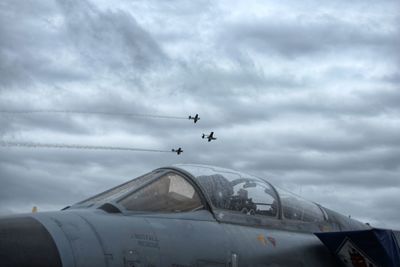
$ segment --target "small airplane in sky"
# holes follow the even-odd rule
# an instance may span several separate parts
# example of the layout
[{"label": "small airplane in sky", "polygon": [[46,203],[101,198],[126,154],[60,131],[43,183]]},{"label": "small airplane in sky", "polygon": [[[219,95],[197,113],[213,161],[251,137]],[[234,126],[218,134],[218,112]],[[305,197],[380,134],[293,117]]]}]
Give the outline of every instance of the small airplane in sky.
[{"label": "small airplane in sky", "polygon": [[183,151],[180,146],[178,149],[173,149],[170,151],[175,152],[178,154],[176,155],[180,155]]},{"label": "small airplane in sky", "polygon": [[208,135],[205,135],[203,132],[202,137],[203,139],[207,138],[209,143],[211,141],[214,140],[218,139],[215,137],[214,136],[214,132],[212,132]]},{"label": "small airplane in sky", "polygon": [[198,120],[200,120],[200,118],[198,114],[197,113],[194,117],[190,116],[188,118],[189,120],[193,120],[195,124],[196,123],[197,123]]},{"label": "small airplane in sky", "polygon": [[161,267],[189,267],[193,266],[212,267],[228,266],[233,267],[261,266],[270,267],[399,267],[400,257],[399,250],[400,232],[374,228],[317,204],[303,199],[260,178],[232,170],[206,165],[180,164],[157,169],[125,183],[58,211],[29,213],[21,215],[0,216],[0,266],[9,267],[142,267],[146,266]]}]

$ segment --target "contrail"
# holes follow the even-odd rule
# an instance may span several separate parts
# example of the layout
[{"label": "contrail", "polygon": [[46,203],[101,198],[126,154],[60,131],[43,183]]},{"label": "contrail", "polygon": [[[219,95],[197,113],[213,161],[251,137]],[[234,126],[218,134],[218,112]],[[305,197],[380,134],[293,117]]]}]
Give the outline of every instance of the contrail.
[{"label": "contrail", "polygon": [[95,111],[89,111],[67,110],[0,110],[0,113],[5,114],[26,114],[49,113],[53,113],[74,114],[97,115],[117,116],[134,117],[150,118],[169,119],[188,119],[188,117],[178,116],[159,115],[149,114],[131,113],[117,112]]},{"label": "contrail", "polygon": [[152,152],[171,153],[174,151],[168,150],[147,149],[141,148],[125,147],[103,146],[82,145],[70,144],[71,145],[65,144],[51,144],[47,143],[25,142],[18,142],[0,141],[0,147],[15,147],[38,148],[49,148],[70,149],[74,149],[97,150],[108,150],[129,151]]}]

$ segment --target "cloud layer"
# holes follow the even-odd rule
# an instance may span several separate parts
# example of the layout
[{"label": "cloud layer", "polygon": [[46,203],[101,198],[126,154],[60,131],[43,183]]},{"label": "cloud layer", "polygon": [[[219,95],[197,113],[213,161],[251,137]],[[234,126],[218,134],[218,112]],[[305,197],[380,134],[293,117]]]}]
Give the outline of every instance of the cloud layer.
[{"label": "cloud layer", "polygon": [[[21,0],[4,0],[0,5],[0,110],[73,110],[187,116],[198,112],[202,118],[196,126],[188,121],[78,114],[14,114],[0,113],[0,137],[8,141],[137,147],[168,150],[180,146],[186,151],[179,157],[173,154],[10,148],[0,148],[0,213],[28,212],[34,204],[41,210],[58,209],[155,168],[180,162],[218,165],[255,174],[327,207],[378,226],[399,228],[400,215],[396,213],[400,204],[400,56],[399,1],[328,1],[251,1],[247,2],[217,1],[122,1],[117,2],[77,0],[29,2]],[[204,143],[200,135],[213,129],[219,139],[213,143]]]}]

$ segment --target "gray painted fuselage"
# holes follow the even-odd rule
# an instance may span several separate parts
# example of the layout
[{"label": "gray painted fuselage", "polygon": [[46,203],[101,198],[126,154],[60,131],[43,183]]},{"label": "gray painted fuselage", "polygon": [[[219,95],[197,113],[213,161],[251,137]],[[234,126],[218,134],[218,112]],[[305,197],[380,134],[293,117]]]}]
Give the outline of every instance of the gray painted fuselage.
[{"label": "gray painted fuselage", "polygon": [[84,267],[95,266],[99,267],[142,266],[232,266],[232,255],[237,255],[237,266],[285,266],[289,267],[335,266],[335,260],[314,234],[310,233],[247,226],[227,223],[218,223],[209,211],[197,211],[192,213],[180,214],[138,215],[109,214],[101,210],[71,210],[61,212],[39,213],[31,216],[43,224],[53,238],[59,251],[61,260],[64,267]]},{"label": "gray painted fuselage", "polygon": [[[63,267],[113,267],[168,266],[180,267],[191,266],[258,266],[281,267],[329,267],[340,266],[330,252],[313,233],[324,231],[335,231],[365,229],[369,227],[327,209],[328,219],[322,222],[308,223],[286,220],[279,218],[261,218],[212,208],[209,203],[202,209],[190,212],[172,213],[157,213],[127,212],[113,203],[106,206],[74,207],[61,211],[22,215],[13,218],[31,217],[42,224],[53,240]],[[2,253],[14,253],[12,249],[3,244],[0,236],[0,246],[7,247]],[[0,266],[14,266],[13,261],[5,262],[0,257]],[[9,239],[11,244],[23,243],[23,237],[17,237],[22,240]],[[27,262],[25,266],[41,266],[40,263]],[[8,231],[8,226],[0,229],[0,234]],[[42,252],[45,259],[47,252]],[[25,246],[24,250],[30,251]]]}]

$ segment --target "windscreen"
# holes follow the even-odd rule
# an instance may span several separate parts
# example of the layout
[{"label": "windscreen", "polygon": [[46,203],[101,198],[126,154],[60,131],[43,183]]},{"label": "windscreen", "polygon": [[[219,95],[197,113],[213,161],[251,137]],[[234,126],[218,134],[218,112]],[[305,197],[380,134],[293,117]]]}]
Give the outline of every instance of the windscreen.
[{"label": "windscreen", "polygon": [[119,203],[128,210],[133,211],[156,212],[187,212],[197,210],[203,208],[200,198],[195,189],[185,178],[175,173],[167,173],[151,183],[139,189],[121,200]]},{"label": "windscreen", "polygon": [[161,172],[159,171],[155,171],[150,173],[149,173],[134,179],[130,181],[111,189],[97,195],[93,197],[78,203],[79,205],[86,206],[92,205],[96,203],[102,203],[119,198],[120,197],[126,193],[130,191],[134,190],[154,178],[154,176],[159,174]]}]

